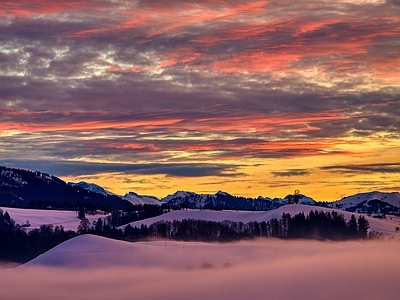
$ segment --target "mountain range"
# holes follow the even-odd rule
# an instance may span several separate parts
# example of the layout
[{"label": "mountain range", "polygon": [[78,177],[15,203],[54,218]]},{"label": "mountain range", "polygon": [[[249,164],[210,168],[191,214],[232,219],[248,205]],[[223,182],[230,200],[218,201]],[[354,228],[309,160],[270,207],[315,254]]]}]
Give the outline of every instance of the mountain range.
[{"label": "mountain range", "polygon": [[352,212],[369,213],[384,213],[399,212],[400,204],[400,193],[397,192],[385,193],[377,191],[372,192],[360,193],[350,196],[345,197],[338,201],[333,202],[329,204],[329,207],[335,208]]},{"label": "mountain range", "polygon": [[[201,209],[216,209],[265,211],[278,208],[289,203],[292,195],[288,195],[283,198],[273,198],[265,197],[249,198],[231,195],[227,192],[219,191],[214,194],[199,194],[187,191],[178,191],[161,199],[153,196],[140,195],[131,191],[123,196],[117,195],[96,184],[84,182],[75,183],[71,182],[67,183],[52,175],[36,171],[0,166],[0,206],[6,206],[40,208],[74,208],[83,206],[87,208],[108,210],[119,209],[126,209],[135,205],[161,205],[168,209],[194,208]],[[335,208],[353,212],[372,213],[382,213],[399,212],[400,204],[400,196],[399,192],[386,193],[376,191],[365,193],[361,193],[343,198],[337,201],[329,202],[319,202],[303,194],[299,194],[299,204]]]},{"label": "mountain range", "polygon": [[115,209],[126,209],[132,206],[129,202],[116,195],[106,195],[78,185],[71,185],[62,180],[57,177],[41,172],[15,168],[11,168],[0,166],[0,205],[5,206],[28,208],[54,208],[73,209],[81,207],[85,207],[89,209],[100,209],[109,211]]}]

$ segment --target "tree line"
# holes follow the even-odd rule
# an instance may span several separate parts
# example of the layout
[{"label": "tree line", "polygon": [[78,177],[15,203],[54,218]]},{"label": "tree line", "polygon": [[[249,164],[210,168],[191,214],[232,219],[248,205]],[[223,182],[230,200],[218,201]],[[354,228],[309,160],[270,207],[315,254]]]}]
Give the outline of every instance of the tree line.
[{"label": "tree line", "polygon": [[348,222],[343,215],[336,212],[325,212],[317,211],[312,211],[307,215],[300,213],[292,217],[290,214],[283,214],[281,219],[274,218],[268,221],[264,221],[260,222],[254,221],[246,223],[229,221],[225,220],[220,222],[203,220],[188,219],[169,221],[159,221],[154,223],[149,226],[143,225],[139,227],[126,226],[123,233],[124,238],[130,240],[136,240],[152,238],[155,239],[170,239],[191,241],[222,242],[232,241],[244,239],[265,238],[296,239],[309,239],[342,241],[346,240],[357,239],[378,238],[380,235],[368,235],[369,223],[364,216],[359,216],[358,220],[353,214]]},{"label": "tree line", "polygon": [[61,225],[44,224],[37,228],[30,230],[25,230],[29,223],[23,224],[17,224],[11,217],[9,213],[0,209],[0,261],[9,261],[23,263],[32,259],[61,243],[79,234],[90,233],[107,237],[114,238],[123,239],[124,237],[121,230],[117,229],[117,227],[131,222],[156,216],[162,214],[162,209],[157,205],[135,205],[123,211],[114,211],[104,220],[100,218],[95,222],[91,223],[85,217],[85,213],[81,205],[78,211],[78,217],[81,221],[76,231],[67,230]]},{"label": "tree line", "polygon": [[363,216],[355,217],[353,214],[347,222],[342,214],[334,211],[330,212],[324,212],[316,210],[306,215],[302,212],[292,216],[285,212],[280,219],[274,218],[268,221],[264,221],[260,222],[254,221],[248,223],[229,221],[213,221],[190,219],[168,221],[162,220],[154,223],[149,226],[143,224],[138,227],[134,227],[129,224],[123,229],[118,229],[109,222],[100,219],[92,226],[86,226],[80,232],[90,233],[99,235],[109,237],[132,241],[148,239],[170,239],[191,241],[224,242],[244,239],[265,238],[296,239],[306,239],[329,240],[341,241],[355,239],[380,239],[382,235],[373,231],[369,232],[369,221]]}]

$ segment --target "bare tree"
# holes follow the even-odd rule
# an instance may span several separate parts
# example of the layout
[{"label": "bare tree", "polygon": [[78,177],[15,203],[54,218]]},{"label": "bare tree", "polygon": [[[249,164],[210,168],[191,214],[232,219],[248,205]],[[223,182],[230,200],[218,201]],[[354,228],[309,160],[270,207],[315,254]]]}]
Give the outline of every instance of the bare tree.
[{"label": "bare tree", "polygon": [[89,231],[91,227],[91,223],[90,222],[87,218],[82,218],[84,219],[81,219],[80,223],[77,229],[78,234],[83,234]]},{"label": "bare tree", "polygon": [[294,203],[297,204],[299,203],[300,193],[300,192],[297,188],[294,192],[294,197],[293,195],[294,201]]}]

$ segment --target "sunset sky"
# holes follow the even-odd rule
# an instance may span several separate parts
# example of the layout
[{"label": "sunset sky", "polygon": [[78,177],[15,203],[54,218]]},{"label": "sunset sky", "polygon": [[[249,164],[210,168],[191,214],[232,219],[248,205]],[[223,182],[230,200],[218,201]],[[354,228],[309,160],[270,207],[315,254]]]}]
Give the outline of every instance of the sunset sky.
[{"label": "sunset sky", "polygon": [[200,193],[214,193],[221,190],[240,196],[283,197],[296,189],[317,200],[337,200],[344,196],[366,191],[400,191],[400,0],[241,1],[125,0],[1,0],[0,5],[0,165],[38,170],[58,176],[67,181],[85,181],[99,184],[116,194],[135,193],[163,197],[178,190],[188,190]]}]

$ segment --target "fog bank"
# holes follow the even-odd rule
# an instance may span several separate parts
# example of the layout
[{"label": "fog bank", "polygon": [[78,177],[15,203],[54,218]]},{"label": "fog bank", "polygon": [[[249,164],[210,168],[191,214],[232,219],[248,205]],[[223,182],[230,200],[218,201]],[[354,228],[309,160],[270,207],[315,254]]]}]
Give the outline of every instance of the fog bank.
[{"label": "fog bank", "polygon": [[[91,251],[76,250],[74,255],[77,262],[87,260],[88,264],[79,266],[69,260],[63,264],[64,255],[73,253],[69,250],[60,246],[55,253],[59,258],[58,266],[44,266],[48,253],[41,256],[37,262],[11,270],[0,270],[0,287],[3,299],[182,299],[341,299],[397,299],[400,292],[399,280],[400,276],[399,242],[349,242],[343,243],[268,240],[262,241],[220,244],[184,243],[174,242],[136,243],[130,248],[123,242],[119,242],[101,251]],[[113,261],[108,261],[111,252],[118,257]]]}]

